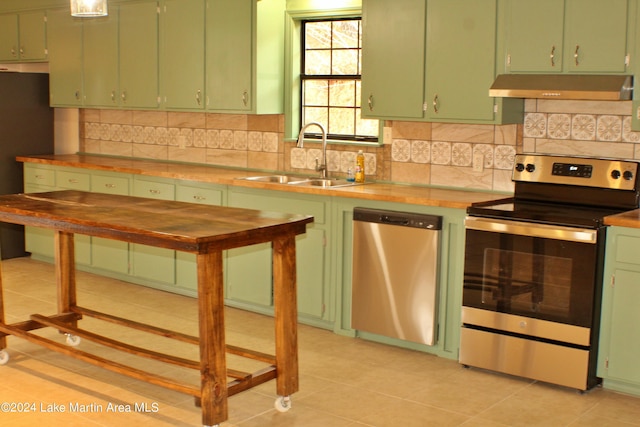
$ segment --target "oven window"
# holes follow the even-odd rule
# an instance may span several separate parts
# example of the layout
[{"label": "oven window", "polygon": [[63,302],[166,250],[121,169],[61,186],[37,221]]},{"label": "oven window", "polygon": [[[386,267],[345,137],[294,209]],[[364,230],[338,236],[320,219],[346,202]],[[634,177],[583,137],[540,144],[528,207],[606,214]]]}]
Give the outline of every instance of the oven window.
[{"label": "oven window", "polygon": [[597,269],[596,265],[597,253],[596,245],[543,238],[522,236],[491,232],[467,230],[463,300],[463,305],[494,311],[589,327],[591,324]]}]

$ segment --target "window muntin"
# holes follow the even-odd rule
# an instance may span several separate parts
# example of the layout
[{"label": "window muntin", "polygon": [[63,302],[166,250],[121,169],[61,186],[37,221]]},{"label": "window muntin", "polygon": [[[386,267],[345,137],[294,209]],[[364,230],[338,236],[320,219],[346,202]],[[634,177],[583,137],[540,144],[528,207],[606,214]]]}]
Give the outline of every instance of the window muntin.
[{"label": "window muntin", "polygon": [[[349,141],[378,141],[379,125],[378,120],[365,119],[361,118],[360,99],[360,88],[362,27],[360,18],[348,19],[312,21],[303,21],[302,29],[301,100],[301,123],[318,122],[324,125],[330,139]],[[306,137],[320,137],[318,131],[306,133]]]}]

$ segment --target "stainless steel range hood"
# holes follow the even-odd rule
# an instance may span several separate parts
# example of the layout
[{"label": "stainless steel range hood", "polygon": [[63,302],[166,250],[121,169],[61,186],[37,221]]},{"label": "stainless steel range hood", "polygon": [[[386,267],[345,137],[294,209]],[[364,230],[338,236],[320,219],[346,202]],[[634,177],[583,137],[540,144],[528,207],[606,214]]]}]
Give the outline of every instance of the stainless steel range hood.
[{"label": "stainless steel range hood", "polygon": [[607,100],[611,101],[631,99],[633,88],[631,75],[582,75],[560,74],[502,74],[497,77],[489,91],[489,95],[493,97],[522,98],[551,99],[578,100]]}]

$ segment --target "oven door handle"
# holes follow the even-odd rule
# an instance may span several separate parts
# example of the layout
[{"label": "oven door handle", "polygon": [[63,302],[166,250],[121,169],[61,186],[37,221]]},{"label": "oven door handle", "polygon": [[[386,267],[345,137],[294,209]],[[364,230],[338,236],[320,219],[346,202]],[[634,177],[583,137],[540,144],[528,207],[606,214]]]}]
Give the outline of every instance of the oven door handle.
[{"label": "oven door handle", "polygon": [[505,220],[477,217],[471,217],[467,216],[465,220],[465,228],[469,230],[474,230],[518,235],[530,237],[535,237],[592,244],[597,243],[597,230],[572,227]]}]

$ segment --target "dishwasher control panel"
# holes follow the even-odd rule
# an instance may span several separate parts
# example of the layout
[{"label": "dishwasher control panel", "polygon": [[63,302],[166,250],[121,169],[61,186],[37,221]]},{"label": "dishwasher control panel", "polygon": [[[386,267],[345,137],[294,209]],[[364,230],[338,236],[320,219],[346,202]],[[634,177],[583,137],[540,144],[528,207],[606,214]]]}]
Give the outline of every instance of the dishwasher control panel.
[{"label": "dishwasher control panel", "polygon": [[416,213],[385,210],[366,208],[354,208],[353,221],[359,221],[370,222],[374,223],[426,229],[433,230],[442,230],[442,217],[440,216]]}]

